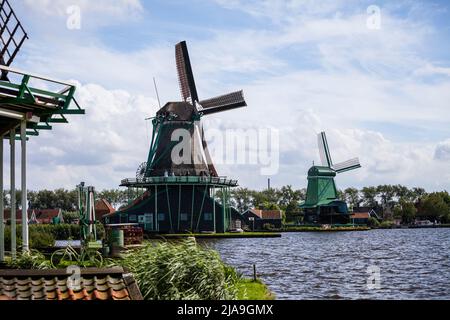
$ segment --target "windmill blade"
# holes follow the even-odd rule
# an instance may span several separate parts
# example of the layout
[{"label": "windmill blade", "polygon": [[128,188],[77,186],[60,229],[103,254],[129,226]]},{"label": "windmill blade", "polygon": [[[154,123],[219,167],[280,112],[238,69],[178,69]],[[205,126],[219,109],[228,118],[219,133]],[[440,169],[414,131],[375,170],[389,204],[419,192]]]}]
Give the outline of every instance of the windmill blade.
[{"label": "windmill blade", "polygon": [[[23,44],[28,37],[26,32],[11,6],[8,0],[0,0],[0,64],[7,66],[11,65]],[[7,71],[2,71],[0,80],[8,80],[7,75]]]},{"label": "windmill blade", "polygon": [[337,173],[341,173],[347,171],[353,170],[361,167],[360,163],[359,158],[354,158],[341,163],[339,163],[333,166],[333,168]]},{"label": "windmill blade", "polygon": [[216,169],[213,163],[211,155],[208,148],[207,143],[205,139],[205,135],[203,126],[201,127],[202,135],[202,144],[206,157],[209,171],[209,175],[214,177],[218,177],[218,174]]},{"label": "windmill blade", "polygon": [[321,132],[318,136],[318,143],[320,156],[323,167],[324,166],[331,168],[333,165],[327,141],[325,132]]},{"label": "windmill blade", "polygon": [[189,56],[187,46],[185,41],[176,44],[176,62],[180,87],[182,98],[185,101],[191,100],[190,103],[195,104],[198,100],[198,96],[195,83],[191,65]]},{"label": "windmill blade", "polygon": [[243,91],[239,91],[209,99],[199,102],[200,106],[198,111],[201,112],[205,115],[216,113],[238,108],[247,106],[244,98]]}]

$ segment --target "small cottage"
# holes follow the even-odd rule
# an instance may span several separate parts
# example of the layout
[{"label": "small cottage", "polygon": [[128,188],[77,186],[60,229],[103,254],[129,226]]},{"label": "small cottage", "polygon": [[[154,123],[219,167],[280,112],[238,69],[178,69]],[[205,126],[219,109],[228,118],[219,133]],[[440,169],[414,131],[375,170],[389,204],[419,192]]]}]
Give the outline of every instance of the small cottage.
[{"label": "small cottage", "polygon": [[250,209],[246,211],[242,214],[245,224],[249,230],[264,230],[265,226],[269,226],[273,228],[282,228],[282,220],[283,212],[280,210],[268,210]]}]

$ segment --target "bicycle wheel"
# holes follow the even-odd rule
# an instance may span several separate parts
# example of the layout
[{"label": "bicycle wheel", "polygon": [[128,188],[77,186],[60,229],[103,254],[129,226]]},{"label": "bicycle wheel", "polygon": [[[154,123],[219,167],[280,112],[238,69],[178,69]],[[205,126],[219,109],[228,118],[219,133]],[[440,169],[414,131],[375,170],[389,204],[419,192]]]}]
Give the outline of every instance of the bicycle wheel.
[{"label": "bicycle wheel", "polygon": [[81,259],[83,267],[97,267],[99,268],[103,266],[103,256],[97,251],[86,251],[86,252],[82,254],[82,259]]},{"label": "bicycle wheel", "polygon": [[[51,257],[50,261],[53,268],[57,268],[60,264],[63,261],[67,260],[67,258],[68,254],[66,249],[62,249],[55,251],[51,256]],[[72,261],[72,259],[69,260]]]}]

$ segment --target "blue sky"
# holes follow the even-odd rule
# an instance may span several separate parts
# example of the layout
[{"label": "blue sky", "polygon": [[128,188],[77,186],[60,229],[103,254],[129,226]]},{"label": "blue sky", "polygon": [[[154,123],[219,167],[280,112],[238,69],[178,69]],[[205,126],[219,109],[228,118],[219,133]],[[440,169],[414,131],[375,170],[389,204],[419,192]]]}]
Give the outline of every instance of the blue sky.
[{"label": "blue sky", "polygon": [[[248,102],[248,108],[221,114],[207,119],[206,127],[230,129],[276,128],[280,134],[280,169],[272,178],[273,185],[291,184],[298,188],[306,186],[306,171],[313,161],[318,161],[316,133],[326,130],[333,157],[338,162],[359,155],[364,168],[338,176],[338,187],[374,185],[382,183],[425,187],[430,190],[450,189],[450,40],[450,4],[446,1],[348,1],[206,0],[180,1],[100,0],[20,0],[13,3],[30,36],[14,67],[79,83],[78,98],[89,113],[34,139],[30,144],[31,169],[36,173],[30,182],[32,188],[72,187],[82,179],[100,188],[116,187],[122,178],[133,176],[136,168],[147,156],[149,127],[143,119],[157,110],[152,78],[156,76],[162,101],[179,100],[174,57],[174,44],[187,39],[200,96],[204,98],[243,88]],[[261,188],[265,187],[267,177],[261,175],[259,166],[219,164],[219,173],[238,178],[242,187]],[[67,7],[74,4],[81,8],[81,30],[66,29]],[[380,30],[370,30],[366,24],[369,5],[379,6],[381,15]]]}]

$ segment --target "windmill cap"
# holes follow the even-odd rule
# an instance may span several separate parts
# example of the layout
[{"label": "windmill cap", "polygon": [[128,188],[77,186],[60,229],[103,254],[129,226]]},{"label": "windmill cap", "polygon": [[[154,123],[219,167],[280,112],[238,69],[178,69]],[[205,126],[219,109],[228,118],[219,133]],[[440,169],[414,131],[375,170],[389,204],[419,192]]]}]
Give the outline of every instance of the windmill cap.
[{"label": "windmill cap", "polygon": [[168,114],[173,114],[177,116],[174,120],[179,121],[190,121],[192,120],[194,115],[198,114],[198,113],[194,106],[191,104],[187,102],[169,102],[164,106],[157,112],[157,116]]},{"label": "windmill cap", "polygon": [[308,172],[308,176],[332,176],[332,177],[336,176],[336,172],[332,169],[327,167],[321,166],[314,166],[310,168]]}]

